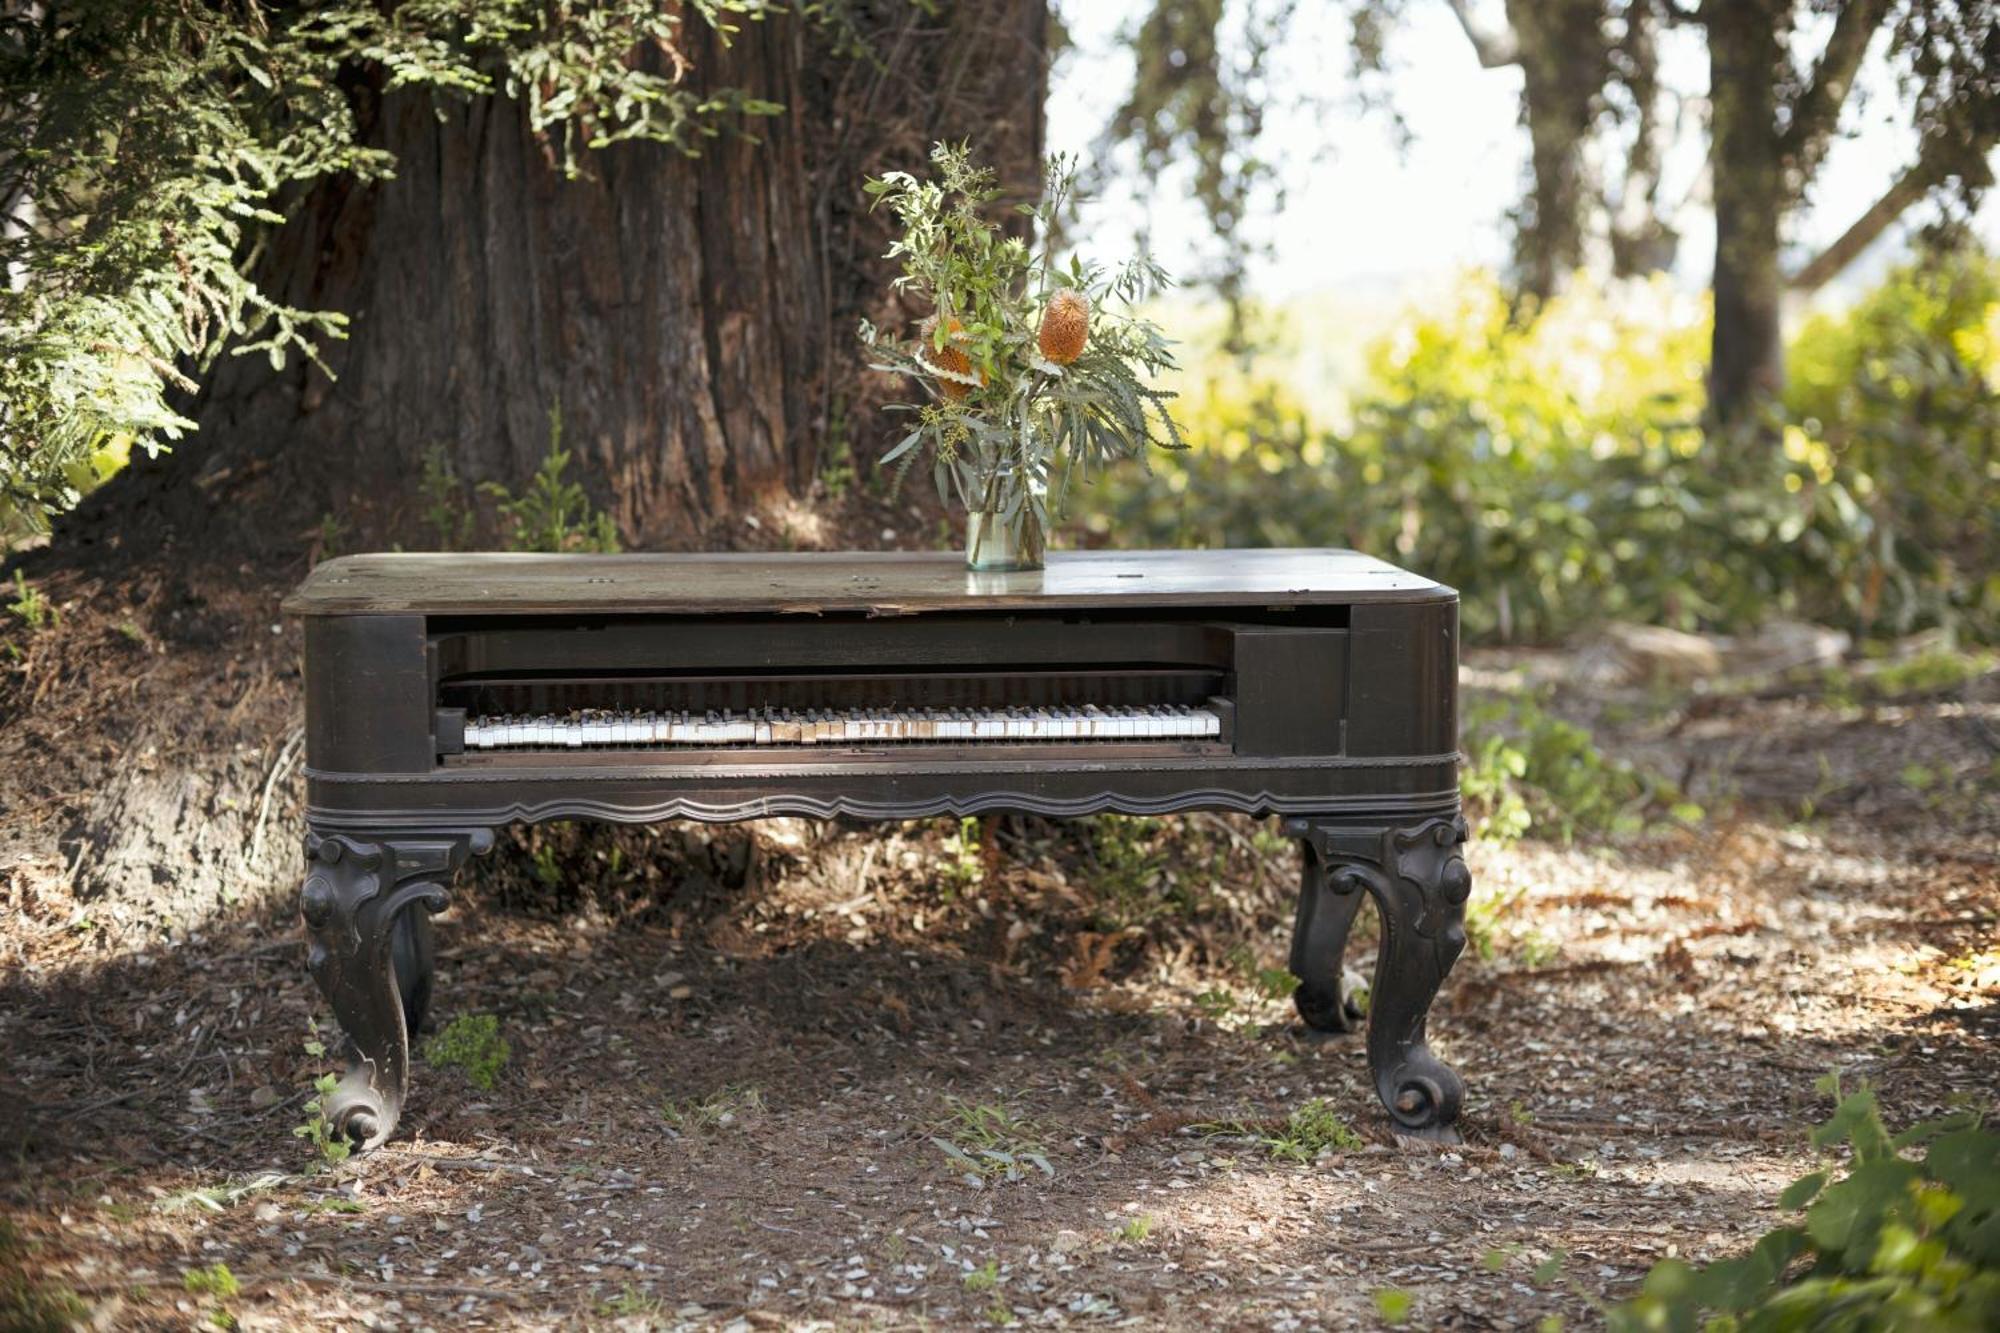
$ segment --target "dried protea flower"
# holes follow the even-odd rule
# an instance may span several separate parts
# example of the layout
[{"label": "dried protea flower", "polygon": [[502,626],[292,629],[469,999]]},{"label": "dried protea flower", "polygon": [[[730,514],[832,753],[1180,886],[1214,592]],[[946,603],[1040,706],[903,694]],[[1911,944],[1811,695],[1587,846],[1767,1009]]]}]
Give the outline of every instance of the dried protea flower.
[{"label": "dried protea flower", "polygon": [[[936,347],[937,316],[925,320],[921,328],[921,346],[917,358],[939,376],[940,389],[949,397],[961,400],[973,385],[974,371],[969,358],[954,342],[962,325],[955,317],[949,320],[946,341],[942,348]],[[983,385],[986,379],[981,371],[976,381]]]},{"label": "dried protea flower", "polygon": [[1074,362],[1084,349],[1088,335],[1089,307],[1087,298],[1075,289],[1066,288],[1054,293],[1046,306],[1039,334],[1039,347],[1044,358],[1059,365],[1067,365]]}]

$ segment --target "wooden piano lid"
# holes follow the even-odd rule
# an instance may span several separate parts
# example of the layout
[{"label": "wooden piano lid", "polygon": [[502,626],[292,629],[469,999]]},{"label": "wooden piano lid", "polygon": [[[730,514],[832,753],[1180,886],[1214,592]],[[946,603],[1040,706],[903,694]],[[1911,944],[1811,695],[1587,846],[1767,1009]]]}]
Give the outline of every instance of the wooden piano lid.
[{"label": "wooden piano lid", "polygon": [[1326,548],[1183,551],[1061,551],[1049,553],[1046,570],[1007,574],[970,574],[956,552],[559,555],[508,553],[396,553],[351,555],[319,564],[282,605],[287,613],[303,615],[399,614],[718,613],[862,611],[877,614],[1098,606],[1296,604],[1449,600],[1456,595],[1444,586],[1355,551]]}]

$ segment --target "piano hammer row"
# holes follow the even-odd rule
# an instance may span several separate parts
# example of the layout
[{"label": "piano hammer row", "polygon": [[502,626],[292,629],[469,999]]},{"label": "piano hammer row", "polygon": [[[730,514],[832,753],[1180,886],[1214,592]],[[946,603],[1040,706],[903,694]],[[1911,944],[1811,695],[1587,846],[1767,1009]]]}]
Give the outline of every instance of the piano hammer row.
[{"label": "piano hammer row", "polygon": [[1186,706],[1099,707],[1090,705],[1071,708],[787,710],[631,713],[588,710],[564,715],[467,717],[463,745],[468,750],[668,745],[713,746],[1178,739],[1218,738],[1222,718],[1209,708]]}]

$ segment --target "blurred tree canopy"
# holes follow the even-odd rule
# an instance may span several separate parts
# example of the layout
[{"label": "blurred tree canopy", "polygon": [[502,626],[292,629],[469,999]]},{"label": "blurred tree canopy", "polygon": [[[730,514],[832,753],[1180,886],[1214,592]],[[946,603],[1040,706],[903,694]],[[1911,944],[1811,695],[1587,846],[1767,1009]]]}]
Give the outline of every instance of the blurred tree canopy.
[{"label": "blurred tree canopy", "polygon": [[[1362,75],[1387,73],[1396,29],[1417,4],[1448,3],[1485,67],[1519,66],[1522,76],[1521,117],[1531,143],[1528,178],[1515,216],[1515,281],[1521,312],[1532,315],[1581,263],[1592,218],[1602,217],[1615,272],[1652,272],[1670,263],[1676,243],[1659,195],[1661,161],[1674,116],[1660,78],[1659,35],[1666,26],[1699,31],[1710,53],[1709,161],[1717,237],[1709,399],[1718,420],[1743,422],[1783,383],[1779,304],[1786,285],[1823,284],[1914,203],[1947,193],[1968,208],[1992,179],[1987,156],[2000,137],[2000,26],[1992,0],[1477,0],[1346,0],[1352,23],[1351,58]],[[1200,162],[1195,190],[1229,252],[1241,255],[1242,196],[1260,175],[1258,77],[1268,44],[1290,11],[1267,0],[1240,0],[1252,38],[1226,59],[1218,35],[1231,13],[1226,0],[1158,0],[1137,31],[1138,78],[1110,129],[1112,141],[1134,144],[1149,174],[1173,150]],[[1879,40],[1912,107],[1919,144],[1912,162],[1832,246],[1788,275],[1782,270],[1784,223],[1804,202],[1841,124],[1857,70]],[[1240,257],[1225,264],[1225,296],[1240,288]],[[1593,171],[1591,149],[1610,144],[1613,168]]]}]

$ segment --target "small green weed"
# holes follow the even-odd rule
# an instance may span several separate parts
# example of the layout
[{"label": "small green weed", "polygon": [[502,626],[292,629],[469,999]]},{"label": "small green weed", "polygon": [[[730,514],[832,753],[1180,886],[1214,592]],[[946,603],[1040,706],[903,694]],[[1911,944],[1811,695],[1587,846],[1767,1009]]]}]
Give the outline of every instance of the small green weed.
[{"label": "small green weed", "polygon": [[933,1128],[929,1141],[945,1155],[953,1169],[975,1189],[993,1181],[1020,1181],[1030,1167],[1051,1178],[1056,1173],[1048,1156],[1046,1138],[1037,1125],[998,1103],[975,1104],[947,1096],[948,1115]]},{"label": "small green weed", "polygon": [[343,553],[346,543],[345,523],[336,515],[330,512],[323,515],[318,530],[318,549],[317,558],[322,561],[334,559]]},{"label": "small green weed", "polygon": [[680,1133],[690,1133],[728,1127],[763,1111],[765,1106],[761,1091],[753,1086],[732,1086],[720,1089],[704,1098],[667,1102],[662,1108],[662,1117],[671,1128]]},{"label": "small green weed", "polygon": [[996,1288],[1000,1280],[998,1260],[990,1257],[983,1266],[965,1272],[962,1281],[966,1290],[975,1293],[984,1293]]},{"label": "small green weed", "polygon": [[221,1299],[230,1299],[240,1294],[240,1284],[226,1263],[218,1262],[214,1265],[184,1271],[183,1286],[191,1294],[217,1297]]},{"label": "small green weed", "polygon": [[982,883],[984,872],[979,818],[970,816],[957,819],[955,831],[943,840],[947,858],[940,867],[940,874],[949,895],[957,891],[968,890]]},{"label": "small green weed", "polygon": [[506,529],[508,549],[529,552],[617,552],[620,546],[615,524],[609,515],[595,511],[582,485],[562,480],[572,456],[560,447],[562,423],[559,406],[550,410],[550,450],[523,494],[517,498],[505,486],[489,481],[481,489],[493,498]]},{"label": "small green weed", "polygon": [[1142,1243],[1151,1235],[1155,1220],[1151,1215],[1142,1214],[1130,1219],[1113,1234],[1118,1240],[1129,1243]]},{"label": "small green weed", "polygon": [[632,1284],[625,1283],[616,1295],[601,1300],[598,1304],[598,1313],[610,1318],[667,1321],[671,1311],[665,1301],[642,1292]]},{"label": "small green weed", "polygon": [[[343,1135],[335,1133],[332,1124],[323,1113],[326,1103],[338,1085],[338,1077],[330,1072],[323,1072],[313,1080],[314,1097],[306,1102],[304,1109],[306,1119],[292,1130],[294,1137],[305,1139],[322,1161],[330,1165],[345,1161],[352,1152],[352,1143]],[[304,1044],[305,1052],[315,1060],[323,1060],[327,1053],[325,1045],[312,1035]]]},{"label": "small green weed", "polygon": [[15,598],[7,604],[8,610],[24,624],[29,632],[36,632],[59,623],[60,614],[57,608],[37,589],[27,583],[24,573],[17,569],[14,578]]},{"label": "small green weed", "polygon": [[454,468],[444,446],[435,444],[425,451],[419,482],[419,494],[422,501],[422,520],[440,551],[455,551],[469,548],[474,534],[475,516],[467,502],[464,484]]},{"label": "small green weed", "polygon": [[1378,1315],[1387,1325],[1399,1326],[1409,1321],[1413,1305],[1413,1294],[1398,1288],[1384,1287],[1374,1291],[1371,1296]]},{"label": "small green weed", "polygon": [[498,1077],[511,1057],[511,1046],[500,1034],[497,1017],[491,1014],[465,1014],[454,1019],[425,1043],[424,1058],[435,1067],[460,1069],[470,1083],[482,1091],[491,1092],[497,1087]]}]

